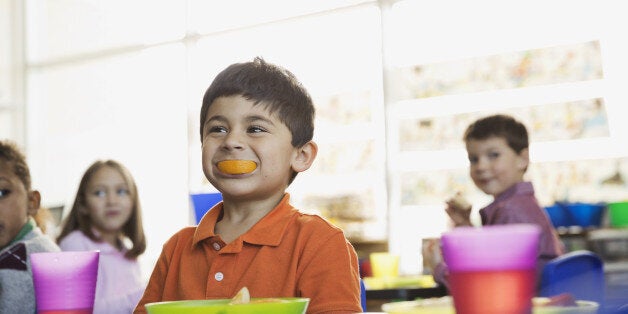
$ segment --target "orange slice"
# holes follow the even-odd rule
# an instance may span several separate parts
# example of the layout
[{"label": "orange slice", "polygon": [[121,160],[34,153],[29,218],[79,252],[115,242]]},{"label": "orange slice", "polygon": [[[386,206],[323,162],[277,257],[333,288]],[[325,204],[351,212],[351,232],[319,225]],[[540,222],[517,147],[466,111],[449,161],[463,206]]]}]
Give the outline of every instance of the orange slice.
[{"label": "orange slice", "polygon": [[231,300],[229,304],[246,304],[250,302],[250,295],[249,291],[247,287],[243,287]]},{"label": "orange slice", "polygon": [[255,170],[257,166],[255,162],[248,160],[226,160],[218,163],[217,165],[220,171],[229,174],[242,174],[249,173]]}]

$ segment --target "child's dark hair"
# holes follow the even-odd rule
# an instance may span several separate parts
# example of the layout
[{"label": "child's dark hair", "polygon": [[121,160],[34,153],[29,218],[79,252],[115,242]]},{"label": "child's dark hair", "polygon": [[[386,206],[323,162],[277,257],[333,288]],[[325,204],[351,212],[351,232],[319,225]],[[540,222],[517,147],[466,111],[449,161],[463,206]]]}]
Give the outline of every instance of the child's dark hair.
[{"label": "child's dark hair", "polygon": [[508,115],[500,114],[496,114],[479,119],[468,126],[463,138],[465,142],[472,140],[482,140],[491,137],[500,137],[505,139],[510,147],[517,153],[529,147],[528,133],[526,127],[520,122]]},{"label": "child's dark hair", "polygon": [[25,155],[20,150],[15,143],[8,141],[0,141],[0,160],[6,162],[7,164],[17,177],[21,180],[27,192],[31,190],[31,177],[29,168],[27,164]]},{"label": "child's dark hair", "polygon": [[88,215],[85,214],[86,200],[86,196],[88,185],[94,174],[103,167],[110,167],[118,171],[122,176],[129,189],[129,195],[132,201],[133,206],[131,215],[122,228],[122,232],[124,236],[128,237],[133,246],[125,253],[125,257],[129,259],[135,259],[144,252],[146,248],[146,241],[141,216],[141,208],[136,184],[128,169],[118,162],[113,160],[99,161],[93,163],[85,172],[80,182],[72,208],[65,220],[63,228],[60,234],[57,238],[58,243],[66,236],[73,231],[78,229],[91,239],[97,242],[103,241],[99,237],[95,235],[92,229],[92,223]]},{"label": "child's dark hair", "polygon": [[291,72],[279,66],[265,62],[261,57],[256,57],[252,62],[238,63],[231,65],[218,74],[204,94],[200,116],[200,129],[201,141],[203,137],[203,131],[207,113],[214,100],[220,97],[226,96],[241,95],[247,99],[264,106],[269,110],[271,114],[276,113],[280,121],[286,125],[292,134],[292,146],[300,147],[312,140],[313,135],[315,110],[312,100],[308,92]]}]

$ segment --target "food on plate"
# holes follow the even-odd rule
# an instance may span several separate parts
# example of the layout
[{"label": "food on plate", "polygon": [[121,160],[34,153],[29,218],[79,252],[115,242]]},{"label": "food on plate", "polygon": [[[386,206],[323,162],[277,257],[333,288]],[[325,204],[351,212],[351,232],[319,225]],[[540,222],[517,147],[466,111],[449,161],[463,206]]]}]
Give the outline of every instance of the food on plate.
[{"label": "food on plate", "polygon": [[221,171],[228,174],[242,174],[249,173],[253,171],[257,168],[257,164],[253,161],[249,160],[226,160],[218,163],[217,166],[219,169]]},{"label": "food on plate", "polygon": [[448,200],[447,199],[447,204],[453,207],[458,210],[465,210],[470,211],[472,207],[472,205],[463,197],[462,193],[458,192],[453,196],[453,197]]},{"label": "food on plate", "polygon": [[548,298],[538,299],[540,300],[534,304],[537,306],[577,306],[577,304],[575,298],[569,293],[562,293]]},{"label": "food on plate", "polygon": [[230,300],[232,301],[228,304],[246,304],[251,302],[250,294],[248,288],[244,287],[239,290],[239,292]]},{"label": "food on plate", "polygon": [[251,300],[250,293],[247,287],[242,287],[239,291],[231,300],[229,304],[233,305],[234,304],[242,304],[269,303],[273,303],[282,302],[284,301],[280,298],[266,298],[252,299]]},{"label": "food on plate", "polygon": [[262,303],[273,303],[284,302],[282,299],[278,298],[262,298],[260,299],[254,299],[250,301],[251,304]]}]

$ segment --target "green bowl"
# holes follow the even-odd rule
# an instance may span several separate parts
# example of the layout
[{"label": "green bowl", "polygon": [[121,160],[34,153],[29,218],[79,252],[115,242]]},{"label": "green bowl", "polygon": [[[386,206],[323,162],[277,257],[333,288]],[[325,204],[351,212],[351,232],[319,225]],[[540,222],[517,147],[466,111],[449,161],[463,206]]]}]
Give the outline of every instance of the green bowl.
[{"label": "green bowl", "polygon": [[229,304],[231,299],[203,300],[194,300],[172,301],[149,303],[145,305],[146,309],[149,314],[172,314],[176,313],[195,314],[239,314],[243,313],[252,314],[283,313],[288,314],[304,314],[309,303],[309,298],[252,298],[251,303],[243,304]]},{"label": "green bowl", "polygon": [[608,208],[610,219],[610,223],[612,227],[628,227],[628,200],[623,202],[608,203]]}]

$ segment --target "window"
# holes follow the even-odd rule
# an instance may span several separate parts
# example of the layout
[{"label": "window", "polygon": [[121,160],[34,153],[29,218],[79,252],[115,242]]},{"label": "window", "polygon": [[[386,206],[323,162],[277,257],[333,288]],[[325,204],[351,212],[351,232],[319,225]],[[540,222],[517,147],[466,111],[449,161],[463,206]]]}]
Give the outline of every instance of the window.
[{"label": "window", "polygon": [[[162,244],[170,235],[194,219],[188,194],[213,191],[201,172],[198,118],[202,95],[215,74],[233,62],[247,61],[259,56],[292,70],[312,94],[317,108],[315,139],[321,148],[313,168],[298,177],[289,190],[297,207],[323,215],[343,228],[351,241],[387,241],[390,250],[401,255],[400,273],[420,272],[421,238],[437,236],[448,227],[442,201],[457,189],[467,191],[477,206],[490,201],[473,187],[467,175],[465,152],[459,139],[462,131],[473,118],[499,110],[525,117],[533,129],[531,177],[543,201],[584,196],[609,200],[619,192],[601,184],[605,176],[628,171],[627,127],[618,113],[627,97],[623,91],[628,65],[622,31],[626,23],[617,4],[609,1],[529,1],[518,7],[498,1],[376,1],[354,0],[305,1],[239,1],[60,0],[55,2],[0,0],[0,20],[4,26],[11,17],[23,17],[27,32],[21,37],[16,22],[0,29],[1,38],[20,37],[27,51],[15,54],[19,41],[0,42],[0,135],[26,143],[35,185],[44,195],[44,205],[70,204],[81,172],[95,159],[114,158],[126,164],[138,181],[150,244],[143,259],[148,273]],[[564,127],[575,120],[581,127]],[[19,69],[25,63],[25,73],[5,69]],[[563,129],[542,127],[555,124]]]}]

